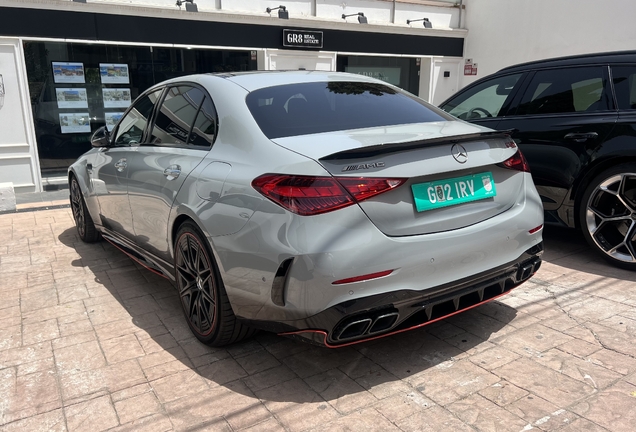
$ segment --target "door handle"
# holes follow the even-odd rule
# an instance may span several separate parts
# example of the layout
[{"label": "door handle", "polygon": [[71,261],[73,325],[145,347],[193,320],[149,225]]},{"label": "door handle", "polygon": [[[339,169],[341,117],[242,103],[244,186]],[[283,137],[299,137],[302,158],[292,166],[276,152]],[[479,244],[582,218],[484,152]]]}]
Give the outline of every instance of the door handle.
[{"label": "door handle", "polygon": [[163,173],[165,177],[166,175],[167,180],[173,180],[179,177],[179,176],[181,172],[181,167],[178,165],[172,165],[167,168],[166,168]]},{"label": "door handle", "polygon": [[590,139],[595,139],[598,137],[598,133],[594,132],[589,132],[587,133],[569,133],[565,135],[564,139],[568,140],[572,140],[576,142],[583,142]]},{"label": "door handle", "polygon": [[114,165],[118,172],[123,172],[123,171],[127,166],[127,162],[125,158],[122,158],[114,164]]}]

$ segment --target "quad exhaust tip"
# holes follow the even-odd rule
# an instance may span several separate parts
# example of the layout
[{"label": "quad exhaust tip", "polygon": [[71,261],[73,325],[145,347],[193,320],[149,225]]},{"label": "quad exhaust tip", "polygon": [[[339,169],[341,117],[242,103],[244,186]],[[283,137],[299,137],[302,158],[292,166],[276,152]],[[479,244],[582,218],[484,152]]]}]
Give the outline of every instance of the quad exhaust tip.
[{"label": "quad exhaust tip", "polygon": [[363,315],[344,325],[341,329],[336,331],[334,335],[334,340],[343,341],[356,338],[365,335],[372,335],[383,332],[391,328],[397,321],[399,315],[398,312],[394,312],[384,313],[379,316],[377,313],[372,316],[365,316]]}]

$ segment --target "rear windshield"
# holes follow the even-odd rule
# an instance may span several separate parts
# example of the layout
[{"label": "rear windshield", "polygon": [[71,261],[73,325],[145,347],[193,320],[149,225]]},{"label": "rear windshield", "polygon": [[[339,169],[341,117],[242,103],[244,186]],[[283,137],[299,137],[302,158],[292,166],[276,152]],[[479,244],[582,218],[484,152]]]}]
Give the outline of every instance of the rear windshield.
[{"label": "rear windshield", "polygon": [[425,122],[452,120],[450,116],[405,93],[382,84],[357,82],[315,82],[275,86],[252,91],[246,98],[247,105],[263,133],[270,139],[335,131]]}]

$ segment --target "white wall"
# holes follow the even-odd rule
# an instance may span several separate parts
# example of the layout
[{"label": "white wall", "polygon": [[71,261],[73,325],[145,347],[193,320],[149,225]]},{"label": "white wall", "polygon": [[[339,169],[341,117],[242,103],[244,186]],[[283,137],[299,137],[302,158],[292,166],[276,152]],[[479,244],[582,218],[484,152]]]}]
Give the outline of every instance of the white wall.
[{"label": "white wall", "polygon": [[[362,11],[368,19],[369,24],[384,25],[394,24],[403,27],[408,27],[405,20],[427,17],[433,23],[433,28],[442,29],[457,28],[459,13],[458,7],[448,7],[453,5],[451,0],[432,1],[428,4],[419,4],[413,3],[409,0],[397,0],[395,4],[395,14],[393,14],[393,2],[384,0],[234,0],[194,0],[200,12],[214,12],[264,17],[270,17],[266,12],[267,7],[273,8],[282,4],[286,6],[290,19],[315,19],[343,23],[342,14],[354,14]],[[104,3],[122,5],[152,7],[170,10],[179,11],[175,0],[88,0],[89,4]],[[357,17],[353,16],[346,19],[347,23],[358,25]],[[14,4],[20,2],[15,0],[0,0],[0,4],[5,3]],[[411,27],[422,28],[421,23],[413,23]],[[272,18],[277,19],[278,10],[271,13]],[[186,14],[185,6],[181,6],[181,11]],[[60,1],[60,8],[64,8],[64,1]]]},{"label": "white wall", "polygon": [[39,167],[36,156],[35,141],[31,111],[31,107],[28,95],[26,74],[21,44],[18,39],[10,38],[0,38],[0,74],[3,78],[4,86],[4,98],[0,112],[0,183],[11,182],[16,192],[32,192],[40,190]]},{"label": "white wall", "polygon": [[507,66],[528,61],[575,54],[636,49],[636,0],[466,0],[465,26],[468,30],[465,46],[464,56],[478,63],[478,75],[473,77],[467,76],[462,79],[463,86]]}]

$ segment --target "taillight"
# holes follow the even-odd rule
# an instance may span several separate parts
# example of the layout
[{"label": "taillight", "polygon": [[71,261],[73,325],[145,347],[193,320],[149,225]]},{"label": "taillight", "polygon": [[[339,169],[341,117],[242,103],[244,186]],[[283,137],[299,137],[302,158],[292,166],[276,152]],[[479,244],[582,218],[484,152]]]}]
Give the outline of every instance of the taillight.
[{"label": "taillight", "polygon": [[252,181],[252,186],[261,194],[290,211],[303,216],[320,214],[348,206],[395,188],[404,183],[406,179],[353,178],[345,177],[340,178],[311,176],[272,174],[264,174]]},{"label": "taillight", "polygon": [[531,172],[528,164],[520,149],[518,149],[516,153],[511,157],[498,165],[506,168],[526,172]]}]

